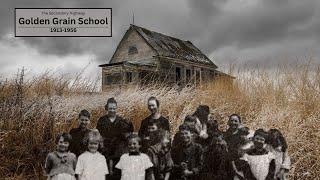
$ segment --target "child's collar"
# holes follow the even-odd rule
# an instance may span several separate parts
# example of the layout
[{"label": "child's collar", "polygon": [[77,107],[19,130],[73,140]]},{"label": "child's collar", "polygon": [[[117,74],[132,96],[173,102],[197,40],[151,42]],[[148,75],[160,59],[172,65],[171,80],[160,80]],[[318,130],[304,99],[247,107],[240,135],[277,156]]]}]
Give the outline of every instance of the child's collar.
[{"label": "child's collar", "polygon": [[[111,116],[107,115],[109,121],[113,123],[117,121],[117,115],[113,116],[115,117],[109,117]],[[111,121],[111,119],[112,119],[112,120]]]},{"label": "child's collar", "polygon": [[64,156],[69,153],[67,152],[69,151],[61,152],[57,150],[54,152],[59,156]]},{"label": "child's collar", "polygon": [[56,156],[60,159],[62,163],[66,163],[67,159],[67,156],[68,152],[63,152],[55,151]]},{"label": "child's collar", "polygon": [[93,153],[94,152],[90,152],[87,148],[86,152],[93,154],[98,153],[96,152],[100,152],[98,150]]},{"label": "child's collar", "polygon": [[140,155],[140,152],[129,152],[129,156],[136,156]]},{"label": "child's collar", "polygon": [[259,150],[255,148],[251,150],[247,153],[250,155],[263,155],[268,153],[269,151],[264,148],[260,150]]}]

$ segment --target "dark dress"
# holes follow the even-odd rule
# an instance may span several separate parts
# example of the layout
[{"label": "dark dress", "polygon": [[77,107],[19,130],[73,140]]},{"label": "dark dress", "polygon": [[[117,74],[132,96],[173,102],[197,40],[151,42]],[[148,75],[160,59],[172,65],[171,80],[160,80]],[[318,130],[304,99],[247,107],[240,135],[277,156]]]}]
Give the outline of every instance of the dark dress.
[{"label": "dark dress", "polygon": [[70,152],[74,153],[77,157],[81,154],[86,151],[87,147],[84,144],[83,140],[85,136],[89,131],[90,133],[90,129],[82,130],[82,129],[78,127],[79,128],[74,128],[69,131],[71,132],[69,132],[72,137],[72,142],[71,140],[69,148]]},{"label": "dark dress", "polygon": [[166,173],[171,172],[173,167],[173,163],[170,151],[166,152],[163,150],[160,143],[157,144],[152,146],[148,149],[147,153],[151,160],[154,166],[153,168],[153,172],[155,177],[155,180],[164,180],[165,178]]},{"label": "dark dress", "polygon": [[[173,147],[171,153],[174,164],[174,166],[172,174],[170,178],[172,180],[197,180],[201,177],[200,176],[203,166],[203,151],[201,145],[196,143],[191,142],[190,144],[186,145],[179,146]],[[186,177],[184,177],[182,173],[184,169],[187,169],[193,172],[193,175]],[[183,163],[187,164],[184,168],[181,164]]]},{"label": "dark dress", "polygon": [[204,166],[201,180],[227,180],[231,178],[229,176],[228,178],[227,170],[231,169],[233,167],[230,163],[227,158],[228,154],[227,147],[226,143],[222,140],[221,142],[216,142],[209,145],[207,149],[207,152],[204,153]]},{"label": "dark dress", "polygon": [[118,162],[120,159],[121,155],[127,152],[127,142],[126,135],[129,133],[133,132],[133,125],[131,121],[126,120],[119,116],[116,116],[116,119],[112,123],[109,118],[107,115],[106,115],[99,118],[96,129],[97,128],[98,129],[101,135],[104,139],[104,146],[105,147],[100,150],[101,152],[106,158],[108,162],[111,160],[113,161],[113,165],[114,175],[109,177],[109,179],[120,179],[121,175],[121,172],[116,169],[115,166]]},{"label": "dark dress", "polygon": [[[228,161],[231,165],[232,161],[238,161],[238,160],[240,157],[239,150],[240,146],[244,143],[239,132],[239,129],[237,133],[233,133],[229,128],[223,135],[228,147]],[[229,168],[231,169],[227,169],[227,173],[230,178],[234,177],[236,174],[233,168]]]},{"label": "dark dress", "polygon": [[147,136],[148,125],[153,124],[151,123],[156,122],[158,124],[158,128],[161,129],[165,130],[170,131],[170,129],[169,120],[162,116],[159,117],[161,118],[155,119],[151,118],[151,115],[149,116],[143,120],[142,119],[141,125],[139,131],[139,133],[138,131],[140,137],[143,138],[146,136]]},{"label": "dark dress", "polygon": [[228,146],[229,155],[232,161],[239,158],[238,153],[238,151],[241,145],[244,143],[241,137],[240,133],[234,133],[230,130],[229,129],[223,134],[224,136],[224,138]]}]

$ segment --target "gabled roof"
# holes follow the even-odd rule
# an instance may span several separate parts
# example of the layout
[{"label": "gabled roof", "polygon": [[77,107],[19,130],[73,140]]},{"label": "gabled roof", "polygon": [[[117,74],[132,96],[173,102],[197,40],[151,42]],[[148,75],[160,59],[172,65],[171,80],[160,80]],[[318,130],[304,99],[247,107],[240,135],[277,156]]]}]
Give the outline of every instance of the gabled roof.
[{"label": "gabled roof", "polygon": [[153,64],[150,64],[137,61],[122,61],[120,62],[114,63],[102,64],[98,66],[101,67],[107,67],[111,66],[124,65],[122,64],[126,65],[130,65],[143,66],[155,67],[157,65]]},{"label": "gabled roof", "polygon": [[199,63],[208,65],[217,68],[217,66],[204,54],[195,46],[189,41],[185,41],[156,32],[134,25],[131,25],[130,28],[132,28],[137,31],[150,46],[156,51],[159,56],[179,59],[189,61],[195,63]]}]

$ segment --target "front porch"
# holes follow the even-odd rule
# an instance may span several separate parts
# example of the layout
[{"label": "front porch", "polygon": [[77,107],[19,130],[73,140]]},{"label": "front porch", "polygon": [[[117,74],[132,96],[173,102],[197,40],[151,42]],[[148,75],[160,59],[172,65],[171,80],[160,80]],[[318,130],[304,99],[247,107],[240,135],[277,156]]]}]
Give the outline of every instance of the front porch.
[{"label": "front porch", "polygon": [[141,64],[141,63],[125,61],[126,62],[121,62],[109,64],[103,64],[98,66],[103,68],[102,69],[102,91],[105,91],[106,89],[119,88],[124,88],[133,85],[148,83],[156,80],[157,78],[157,69],[156,65],[150,64]]}]

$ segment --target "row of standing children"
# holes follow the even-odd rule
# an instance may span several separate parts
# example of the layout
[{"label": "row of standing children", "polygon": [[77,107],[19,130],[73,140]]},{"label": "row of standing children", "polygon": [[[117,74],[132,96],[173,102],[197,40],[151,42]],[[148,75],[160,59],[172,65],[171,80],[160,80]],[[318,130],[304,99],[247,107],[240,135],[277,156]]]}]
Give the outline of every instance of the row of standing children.
[{"label": "row of standing children", "polygon": [[159,113],[160,102],[154,97],[149,97],[148,102],[148,108],[151,114],[141,122],[139,135],[133,133],[133,124],[116,114],[117,104],[114,98],[109,98],[105,107],[107,114],[98,119],[97,129],[91,130],[87,127],[90,122],[90,113],[86,110],[82,110],[79,114],[79,127],[71,130],[70,134],[65,133],[57,137],[57,151],[48,154],[46,161],[45,168],[49,179],[81,179],[140,180],[148,179],[155,180],[191,180],[195,179],[212,180],[219,179],[223,180],[236,179],[262,180],[267,179],[285,179],[284,174],[289,171],[290,161],[287,152],[287,145],[280,131],[273,129],[266,132],[261,129],[257,130],[250,139],[250,130],[242,125],[240,116],[236,114],[231,115],[228,122],[229,128],[225,133],[219,130],[217,121],[209,118],[209,107],[204,105],[199,106],[194,114],[187,116],[174,137],[171,144],[169,121]]}]

